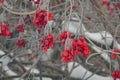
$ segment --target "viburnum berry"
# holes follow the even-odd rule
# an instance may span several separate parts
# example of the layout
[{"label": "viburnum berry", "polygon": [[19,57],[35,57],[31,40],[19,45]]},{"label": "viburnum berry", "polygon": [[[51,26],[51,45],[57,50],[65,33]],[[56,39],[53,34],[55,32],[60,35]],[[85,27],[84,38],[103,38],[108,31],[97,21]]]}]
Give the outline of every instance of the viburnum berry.
[{"label": "viburnum berry", "polygon": [[113,11],[114,9],[109,5],[108,7],[107,5],[107,10],[109,11]]},{"label": "viburnum berry", "polygon": [[115,6],[117,9],[120,9],[120,4],[118,3],[116,3]]},{"label": "viburnum berry", "polygon": [[62,32],[59,36],[59,39],[62,43],[63,47],[65,45],[66,39],[71,37],[71,33],[66,31]]},{"label": "viburnum berry", "polygon": [[12,35],[13,34],[9,29],[9,23],[5,22],[0,22],[0,36],[3,36],[8,37]]},{"label": "viburnum berry", "polygon": [[80,52],[84,58],[87,58],[90,53],[90,48],[89,50],[88,45],[84,38],[85,37],[82,37],[78,39],[72,39],[71,42],[71,48],[69,45],[67,48],[64,52],[63,51],[61,55],[62,57],[62,61],[65,62],[69,62],[74,61],[74,58],[79,55]]},{"label": "viburnum berry", "polygon": [[[80,39],[74,41],[76,41],[75,43],[72,39],[72,43],[74,50],[76,50],[82,53],[83,57],[86,58],[87,58],[90,53],[90,50],[87,43],[84,38],[85,37],[80,37]],[[73,41],[75,45],[76,43],[76,45],[77,46],[73,45]]]},{"label": "viburnum berry", "polygon": [[111,7],[113,6],[111,6],[109,1],[107,0],[103,0],[102,2],[102,6],[103,5],[107,6],[107,10],[113,12],[114,12],[114,8]]},{"label": "viburnum berry", "polygon": [[87,58],[89,56],[90,52],[91,51],[87,48],[88,49],[85,49],[82,51],[81,52],[84,58]]},{"label": "viburnum berry", "polygon": [[34,0],[34,4],[40,4],[40,0]]},{"label": "viburnum berry", "polygon": [[77,40],[77,42],[76,49],[80,52],[81,52],[84,58],[87,58],[90,53],[90,50],[87,43],[84,38],[85,37],[79,37],[81,38]]},{"label": "viburnum berry", "polygon": [[116,59],[118,56],[117,52],[118,54],[120,51],[119,49],[115,48],[113,51],[112,56],[111,54],[112,59]]},{"label": "viburnum berry", "polygon": [[40,28],[39,30],[38,28],[38,34],[42,33],[41,32]]},{"label": "viburnum berry", "polygon": [[24,48],[27,41],[24,39],[19,39],[21,40],[17,40],[16,45],[18,48]]},{"label": "viburnum berry", "polygon": [[112,76],[114,80],[120,79],[120,71],[116,70],[112,73]]},{"label": "viburnum berry", "polygon": [[109,6],[110,4],[111,3],[107,0],[102,0],[102,5],[104,5]]},{"label": "viburnum berry", "polygon": [[87,16],[87,19],[90,20],[93,18],[91,16]]},{"label": "viburnum berry", "polygon": [[2,3],[6,0],[0,0],[0,3]]},{"label": "viburnum berry", "polygon": [[15,30],[18,30],[20,32],[24,32],[24,26],[23,25],[19,25],[15,27]]},{"label": "viburnum berry", "polygon": [[112,59],[115,59],[119,56],[117,54],[113,54],[111,55]]},{"label": "viburnum berry", "polygon": [[72,5],[72,9],[74,10],[78,7],[75,5],[76,4]]},{"label": "viburnum berry", "polygon": [[77,44],[77,40],[73,39],[71,42],[71,43],[74,48]]},{"label": "viburnum berry", "polygon": [[74,61],[74,56],[75,58],[74,52],[73,54],[72,49],[69,45],[65,51],[61,53],[62,58],[62,62],[66,62],[65,63],[69,62]]},{"label": "viburnum berry", "polygon": [[88,45],[86,41],[85,42],[85,38],[83,42],[82,40],[82,44],[80,52],[81,52],[84,58],[87,58],[88,57],[90,53],[90,48],[89,50]]},{"label": "viburnum berry", "polygon": [[41,47],[41,49],[45,52],[50,48],[52,48],[54,46],[55,40],[52,34],[47,34],[49,35],[43,36],[41,39],[41,44],[42,42]]},{"label": "viburnum berry", "polygon": [[43,10],[37,10],[34,16],[34,20],[33,21],[35,25],[36,28],[40,28],[40,26],[46,27],[44,26],[46,25],[48,21],[52,20],[54,16],[51,12]]}]

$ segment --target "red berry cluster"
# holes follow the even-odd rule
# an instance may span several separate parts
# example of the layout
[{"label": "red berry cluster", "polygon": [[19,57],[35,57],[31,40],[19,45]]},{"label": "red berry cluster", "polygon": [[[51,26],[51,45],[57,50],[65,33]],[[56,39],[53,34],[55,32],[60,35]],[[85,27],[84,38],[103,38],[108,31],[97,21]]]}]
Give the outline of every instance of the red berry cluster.
[{"label": "red berry cluster", "polygon": [[120,3],[116,3],[115,6],[117,9],[120,9]]},{"label": "red berry cluster", "polygon": [[68,46],[64,52],[63,51],[61,55],[62,57],[62,62],[67,62],[65,63],[69,62],[74,61],[75,53],[74,53],[72,48],[69,46]]},{"label": "red berry cluster", "polygon": [[112,11],[113,13],[114,10],[110,4],[111,3],[107,0],[103,0],[102,2],[102,6],[103,5],[107,6],[107,10],[110,11]]},{"label": "red berry cluster", "polygon": [[108,11],[109,11],[109,15],[112,17],[114,17],[115,16],[113,12],[116,10],[112,7],[112,6],[108,0],[102,0],[102,5],[106,6]]},{"label": "red berry cluster", "polygon": [[40,28],[40,26],[46,27],[44,26],[46,25],[48,21],[52,20],[54,16],[53,15],[51,12],[43,10],[37,10],[34,16],[35,16],[33,21],[35,25],[36,28]]},{"label": "red berry cluster", "polygon": [[27,41],[25,39],[21,39],[16,42],[16,46],[19,48],[24,48]]},{"label": "red berry cluster", "polygon": [[85,37],[81,37],[81,38],[77,40],[73,39],[72,42],[72,46],[74,51],[79,52],[81,52],[84,58],[87,58],[90,53],[90,51],[88,47],[88,45],[84,38]]},{"label": "red berry cluster", "polygon": [[10,27],[9,23],[5,22],[0,22],[0,36],[6,36],[7,37],[12,35],[12,33],[9,29],[9,25]]},{"label": "red berry cluster", "polygon": [[59,37],[60,41],[61,41],[63,46],[65,45],[66,39],[71,37],[71,33],[66,31],[65,31],[61,33]]},{"label": "red berry cluster", "polygon": [[41,49],[45,52],[50,48],[52,48],[54,46],[55,40],[52,34],[48,34],[48,35],[42,37],[41,40],[42,44],[41,45]]},{"label": "red berry cluster", "polygon": [[117,52],[118,54],[120,51],[119,49],[115,48],[113,51],[112,56],[111,54],[112,59],[116,59],[118,56]]},{"label": "red berry cluster", "polygon": [[75,56],[78,56],[79,52],[81,52],[84,58],[87,58],[90,53],[90,49],[88,48],[88,44],[87,43],[83,37],[81,37],[81,38],[77,40],[78,39],[74,39],[71,41],[72,47],[67,47],[67,48],[64,52],[63,51],[61,55],[62,57],[62,61],[65,62],[69,62],[74,60]]},{"label": "red berry cluster", "polygon": [[15,27],[15,30],[18,30],[20,32],[24,32],[24,26],[23,25],[19,25]]},{"label": "red berry cluster", "polygon": [[0,0],[0,3],[2,3],[6,0]]},{"label": "red berry cluster", "polygon": [[119,78],[120,78],[120,71],[116,70],[112,73],[112,75],[113,79],[116,80]]}]

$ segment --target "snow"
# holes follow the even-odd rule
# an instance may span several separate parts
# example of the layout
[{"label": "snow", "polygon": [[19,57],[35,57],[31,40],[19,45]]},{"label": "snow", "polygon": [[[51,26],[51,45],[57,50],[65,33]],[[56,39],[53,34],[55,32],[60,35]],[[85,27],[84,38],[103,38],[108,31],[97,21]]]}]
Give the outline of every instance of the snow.
[{"label": "snow", "polygon": [[[12,71],[7,67],[9,66],[5,66],[4,65],[3,70],[7,71],[6,72],[9,76],[13,76],[18,75]],[[16,80],[15,78],[14,80]]]},{"label": "snow", "polygon": [[0,56],[4,55],[5,54],[1,49],[0,52]]},{"label": "snow", "polygon": [[41,60],[44,61],[50,60],[50,57],[53,51],[52,49],[48,49],[48,51],[44,54],[42,54]]},{"label": "snow", "polygon": [[1,58],[0,57],[0,61],[4,64],[2,65],[7,65],[11,60],[8,56],[5,56]]},{"label": "snow", "polygon": [[[92,75],[92,72],[89,71],[85,69],[85,68],[80,65],[81,66],[79,66],[73,70],[70,76],[76,78],[82,78],[86,72],[87,71],[87,73],[85,77],[83,78],[85,79],[91,75]],[[89,80],[99,80],[97,79],[102,80],[114,80],[112,78],[108,76],[109,77],[105,77],[95,74],[88,79]],[[70,62],[68,65],[69,72],[72,68],[73,64],[73,63],[74,62]],[[75,66],[79,64],[77,63],[75,63]]]},{"label": "snow", "polygon": [[[39,74],[39,70],[35,68],[32,68],[31,71],[32,73]],[[28,68],[28,66],[24,66],[25,69],[28,70],[30,69],[30,65]]]},{"label": "snow", "polygon": [[[3,68],[2,66],[3,71],[7,71],[6,72],[9,76],[13,76],[18,75],[12,71],[12,69],[11,71],[7,65],[11,60],[8,56],[3,56],[5,57],[0,58],[0,62],[2,62],[2,64]],[[2,50],[0,50],[0,54],[1,56],[5,54]],[[17,79],[12,79],[15,80],[19,80]]]},{"label": "snow", "polygon": [[[81,78],[85,75],[84,74],[87,70],[83,67],[80,65],[78,67],[74,69],[70,76],[76,78]],[[103,80],[114,80],[110,77],[104,77],[96,74],[94,75],[87,80],[98,80],[96,79]],[[71,63],[68,63],[68,70],[71,71],[73,64],[73,62],[69,62]],[[92,72],[88,71],[84,79],[85,79],[91,75],[92,75]],[[36,69],[34,67],[32,70],[32,73],[36,73],[36,74],[40,72]],[[44,78],[43,76],[43,80],[53,80],[50,78]],[[24,67],[28,70],[31,68],[29,67]],[[39,77],[36,77],[37,80],[39,80]],[[77,63],[75,63],[75,66],[79,64]]]},{"label": "snow", "polygon": [[[33,68],[32,67],[31,72],[35,74],[39,74],[39,70],[35,68]],[[51,80],[53,79],[49,78],[43,77],[42,80]],[[25,69],[28,70],[30,69],[30,66],[24,66]],[[35,77],[35,80],[39,80],[39,77]]]},{"label": "snow", "polygon": [[102,32],[91,33],[89,32],[85,32],[85,36],[94,41],[105,45],[107,44],[109,47],[112,43],[113,39],[112,35],[108,32],[104,31],[100,31]]},{"label": "snow", "polygon": [[[7,65],[11,60],[8,56],[7,56],[0,58],[0,61],[4,64],[1,66],[3,66],[2,68],[5,72],[6,70],[6,73],[10,76],[17,76],[17,74],[11,70],[10,69]],[[34,73],[39,74],[39,71],[36,69],[34,67],[31,71]],[[43,80],[51,80],[53,79],[49,78],[43,77]],[[1,56],[5,54],[2,50],[0,50],[0,54]],[[29,67],[25,67],[25,69],[29,70],[31,68]],[[12,79],[15,80],[19,80],[19,78],[14,78],[16,79]],[[39,78],[36,78],[36,80],[39,80]]]},{"label": "snow", "polygon": [[43,78],[43,80],[53,80],[50,78]]},{"label": "snow", "polygon": [[[62,25],[63,23],[63,27],[65,27],[65,31],[68,31],[72,33],[77,34],[79,35],[80,31],[81,27],[80,29],[80,23],[71,21],[69,22],[65,22],[63,21]],[[85,32],[86,30],[83,24],[82,23],[82,28]],[[77,33],[78,31],[79,33]]]}]

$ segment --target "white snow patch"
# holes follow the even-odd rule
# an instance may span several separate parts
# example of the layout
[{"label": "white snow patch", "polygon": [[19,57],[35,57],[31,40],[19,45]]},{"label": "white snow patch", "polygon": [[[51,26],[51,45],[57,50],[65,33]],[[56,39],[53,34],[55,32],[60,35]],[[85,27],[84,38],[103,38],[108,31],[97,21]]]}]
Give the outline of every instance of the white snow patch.
[{"label": "white snow patch", "polygon": [[[86,71],[88,72],[87,73],[85,77],[83,78],[85,79],[91,75],[92,75],[92,72],[89,71],[85,69],[85,68],[80,65],[81,66],[79,66],[73,70],[70,76],[76,78],[82,78],[84,75]],[[102,80],[113,80],[112,77],[107,76],[109,77],[105,77],[95,74],[88,79],[89,80],[99,80],[97,79]],[[69,64],[68,62],[68,66],[69,72],[72,68],[73,64],[73,62],[70,62]],[[75,63],[75,65],[78,65],[78,63]]]},{"label": "white snow patch", "polygon": [[[32,73],[39,74],[39,70],[35,68],[32,68],[31,71]],[[29,68],[31,67],[25,66],[23,67],[27,70],[31,69]]]},{"label": "white snow patch", "polygon": [[4,55],[5,54],[1,49],[0,52],[0,56]]},{"label": "white snow patch", "polygon": [[[80,26],[81,26],[80,23],[71,21],[69,22],[64,22],[63,20],[63,24],[62,22],[64,29],[65,27],[65,31],[68,31],[72,33],[77,34],[79,34],[81,30],[82,29],[85,31],[86,31],[86,30],[83,24],[82,23],[82,27],[81,29]],[[78,32],[79,32],[79,33],[78,33]]]},{"label": "white snow patch", "polygon": [[43,80],[53,80],[50,78],[43,78]]},{"label": "white snow patch", "polygon": [[113,37],[112,36],[109,32],[103,31],[94,33],[86,32],[85,31],[85,36],[94,41],[105,45],[106,43],[109,47],[110,46],[113,40]]},{"label": "white snow patch", "polygon": [[[0,58],[0,62],[2,62],[2,66],[4,66],[2,68],[5,72],[6,70],[6,72],[9,76],[13,76],[18,75],[12,71],[12,69],[11,71],[7,65],[11,60],[8,56],[3,56],[5,57]],[[0,55],[4,55],[5,54],[1,49],[0,51]],[[12,79],[15,80],[19,80],[17,79]]]},{"label": "white snow patch", "polygon": [[41,57],[42,61],[46,61],[51,59],[51,55],[53,51],[52,49],[48,49],[48,51],[44,54],[42,54],[42,59]]}]

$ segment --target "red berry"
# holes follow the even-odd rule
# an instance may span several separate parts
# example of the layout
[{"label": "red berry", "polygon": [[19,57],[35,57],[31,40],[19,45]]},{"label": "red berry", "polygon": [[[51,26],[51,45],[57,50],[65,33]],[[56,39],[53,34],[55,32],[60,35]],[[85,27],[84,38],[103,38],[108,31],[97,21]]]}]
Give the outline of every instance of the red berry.
[{"label": "red berry", "polygon": [[115,59],[119,56],[117,54],[113,54],[111,55],[112,59]]},{"label": "red berry", "polygon": [[13,34],[9,29],[9,23],[2,21],[4,22],[0,22],[0,36],[3,36],[8,37],[12,35]]},{"label": "red berry", "polygon": [[72,5],[72,9],[74,10],[78,7],[75,5],[76,4]]},{"label": "red berry", "polygon": [[102,2],[102,6],[103,5],[109,6],[110,4],[110,2],[106,0],[103,0]]},{"label": "red berry", "polygon": [[93,18],[91,16],[87,16],[87,19],[90,20]]},{"label": "red berry", "polygon": [[41,47],[44,52],[45,52],[50,48],[52,48],[55,42],[55,41],[54,37],[50,34],[46,35],[48,36],[43,36],[41,39],[41,43],[42,43]]},{"label": "red berry", "polygon": [[25,47],[25,45],[27,41],[25,39],[21,39],[16,42],[16,46],[19,48],[21,48]]},{"label": "red berry", "polygon": [[120,50],[116,48],[113,50],[113,52],[111,56],[114,60],[115,59],[118,57],[117,52],[118,54]]},{"label": "red berry", "polygon": [[0,0],[0,3],[2,3],[6,0]]},{"label": "red berry", "polygon": [[72,42],[72,46],[76,46],[77,43],[76,40],[73,39]]},{"label": "red berry", "polygon": [[17,30],[21,32],[24,32],[24,26],[22,25],[18,25],[16,28],[15,26],[15,30]]}]

